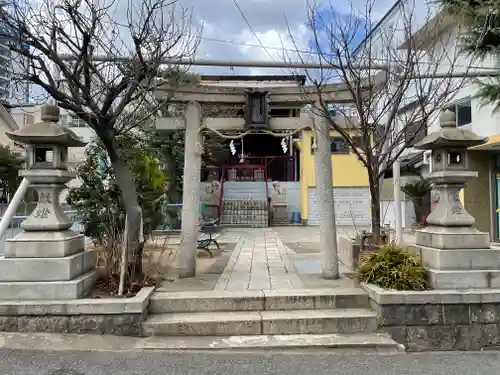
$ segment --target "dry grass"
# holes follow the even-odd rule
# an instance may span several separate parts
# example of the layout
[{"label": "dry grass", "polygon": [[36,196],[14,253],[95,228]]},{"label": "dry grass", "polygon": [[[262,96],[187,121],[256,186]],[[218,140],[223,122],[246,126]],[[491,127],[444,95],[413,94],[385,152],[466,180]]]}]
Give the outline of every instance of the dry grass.
[{"label": "dry grass", "polygon": [[[176,278],[179,266],[178,261],[179,245],[175,238],[163,237],[154,237],[144,246],[142,263],[145,276],[155,284],[167,279]],[[121,256],[121,245],[114,246],[113,248],[92,245],[88,248],[97,250],[97,267],[102,270],[103,275],[108,270],[112,269],[112,273],[118,273]],[[222,253],[222,249],[210,248],[211,254],[204,250],[199,249],[196,256],[203,262],[204,258],[209,263],[213,263],[218,256]]]}]

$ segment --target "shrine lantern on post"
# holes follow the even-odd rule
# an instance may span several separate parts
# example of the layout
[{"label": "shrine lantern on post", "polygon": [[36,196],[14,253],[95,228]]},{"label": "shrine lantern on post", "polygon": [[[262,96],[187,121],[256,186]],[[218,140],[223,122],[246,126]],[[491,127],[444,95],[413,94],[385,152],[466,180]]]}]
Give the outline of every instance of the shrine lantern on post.
[{"label": "shrine lantern on post", "polygon": [[456,127],[456,114],[448,109],[440,113],[440,129],[426,136],[423,140],[416,144],[415,148],[423,150],[431,150],[432,170],[428,177],[433,186],[433,190],[437,197],[437,205],[426,220],[428,225],[442,227],[469,227],[474,225],[475,220],[465,209],[460,201],[459,194],[469,180],[477,178],[477,172],[469,170],[468,159],[468,148],[474,146],[482,144],[487,140],[468,130]]}]

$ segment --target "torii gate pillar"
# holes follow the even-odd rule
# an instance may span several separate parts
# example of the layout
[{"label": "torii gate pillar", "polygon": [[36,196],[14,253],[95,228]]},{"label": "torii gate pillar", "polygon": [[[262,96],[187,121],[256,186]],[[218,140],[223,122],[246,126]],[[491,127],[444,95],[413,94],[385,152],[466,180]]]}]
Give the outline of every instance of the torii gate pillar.
[{"label": "torii gate pillar", "polygon": [[183,191],[182,222],[179,257],[180,255],[179,274],[179,278],[187,278],[196,276],[196,261],[200,208],[201,169],[201,140],[200,129],[202,116],[200,102],[190,101],[185,112],[185,135],[184,158]]}]

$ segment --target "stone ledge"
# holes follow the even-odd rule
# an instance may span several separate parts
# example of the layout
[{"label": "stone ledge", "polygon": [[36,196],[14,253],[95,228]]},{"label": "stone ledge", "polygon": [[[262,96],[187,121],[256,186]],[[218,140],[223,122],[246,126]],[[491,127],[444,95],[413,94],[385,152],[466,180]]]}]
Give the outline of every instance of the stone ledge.
[{"label": "stone ledge", "polygon": [[500,290],[435,290],[422,292],[385,290],[376,286],[364,284],[362,286],[369,294],[373,310],[377,313],[379,324],[393,339],[406,346],[407,351],[452,350],[479,350],[490,347],[497,347],[500,343]]},{"label": "stone ledge", "polygon": [[0,255],[0,282],[33,282],[70,281],[94,269],[97,259],[97,252],[94,250],[85,250],[66,257],[57,258],[53,257],[49,258],[6,258]]},{"label": "stone ledge", "polygon": [[12,301],[0,300],[0,316],[42,316],[49,315],[54,316],[77,315],[105,315],[128,314],[141,314],[147,310],[150,299],[155,289],[154,287],[145,287],[135,296],[131,298],[102,298],[94,299],[88,298],[69,300],[46,300]]},{"label": "stone ledge", "polygon": [[85,242],[84,235],[70,230],[58,232],[21,232],[14,238],[6,240],[6,244],[4,254],[4,258],[55,258],[66,257],[84,250],[85,248]]},{"label": "stone ledge", "polygon": [[34,333],[38,332],[47,333],[77,333],[106,334],[124,336],[143,336],[142,324],[146,319],[149,300],[154,291],[154,287],[145,287],[137,295],[131,298],[118,299],[114,298],[68,300],[38,301],[0,301],[0,331]]},{"label": "stone ledge", "polygon": [[361,287],[368,292],[370,299],[381,305],[402,304],[452,304],[475,303],[500,303],[500,289],[487,289],[447,290],[409,291],[386,290],[375,285],[362,283]]},{"label": "stone ledge", "polygon": [[0,282],[0,296],[5,300],[19,301],[28,300],[64,300],[79,299],[88,295],[94,284],[97,278],[97,271],[94,269],[70,281],[56,281],[4,282]]}]

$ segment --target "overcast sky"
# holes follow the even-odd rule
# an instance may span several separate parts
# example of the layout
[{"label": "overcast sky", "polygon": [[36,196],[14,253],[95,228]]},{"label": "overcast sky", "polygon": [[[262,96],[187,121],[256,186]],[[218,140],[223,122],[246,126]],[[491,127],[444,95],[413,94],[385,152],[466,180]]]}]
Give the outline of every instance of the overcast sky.
[{"label": "overcast sky", "polygon": [[[240,12],[234,0],[179,0],[184,7],[192,8],[196,20],[203,23],[203,39],[198,52],[198,57],[209,59],[254,60],[268,60],[283,61],[283,48],[295,50],[288,28],[290,29],[296,43],[302,49],[307,50],[311,35],[307,27],[308,12],[306,0],[236,0],[242,12]],[[222,74],[246,74],[250,73],[255,74],[269,73],[274,74],[283,74],[283,70],[277,69],[267,71],[260,69],[199,68],[201,73]],[[340,14],[347,14],[352,13],[350,0],[326,0],[326,13],[331,12],[330,5]],[[386,13],[395,0],[376,0],[372,13],[373,23]],[[366,8],[366,0],[353,0],[352,4],[353,8],[362,11]],[[254,35],[251,29],[253,29],[262,43],[267,49],[259,47],[260,43]],[[251,28],[247,24],[241,13],[246,17]],[[321,0],[317,0],[317,4],[324,4]],[[256,45],[252,47],[247,45]]]}]

